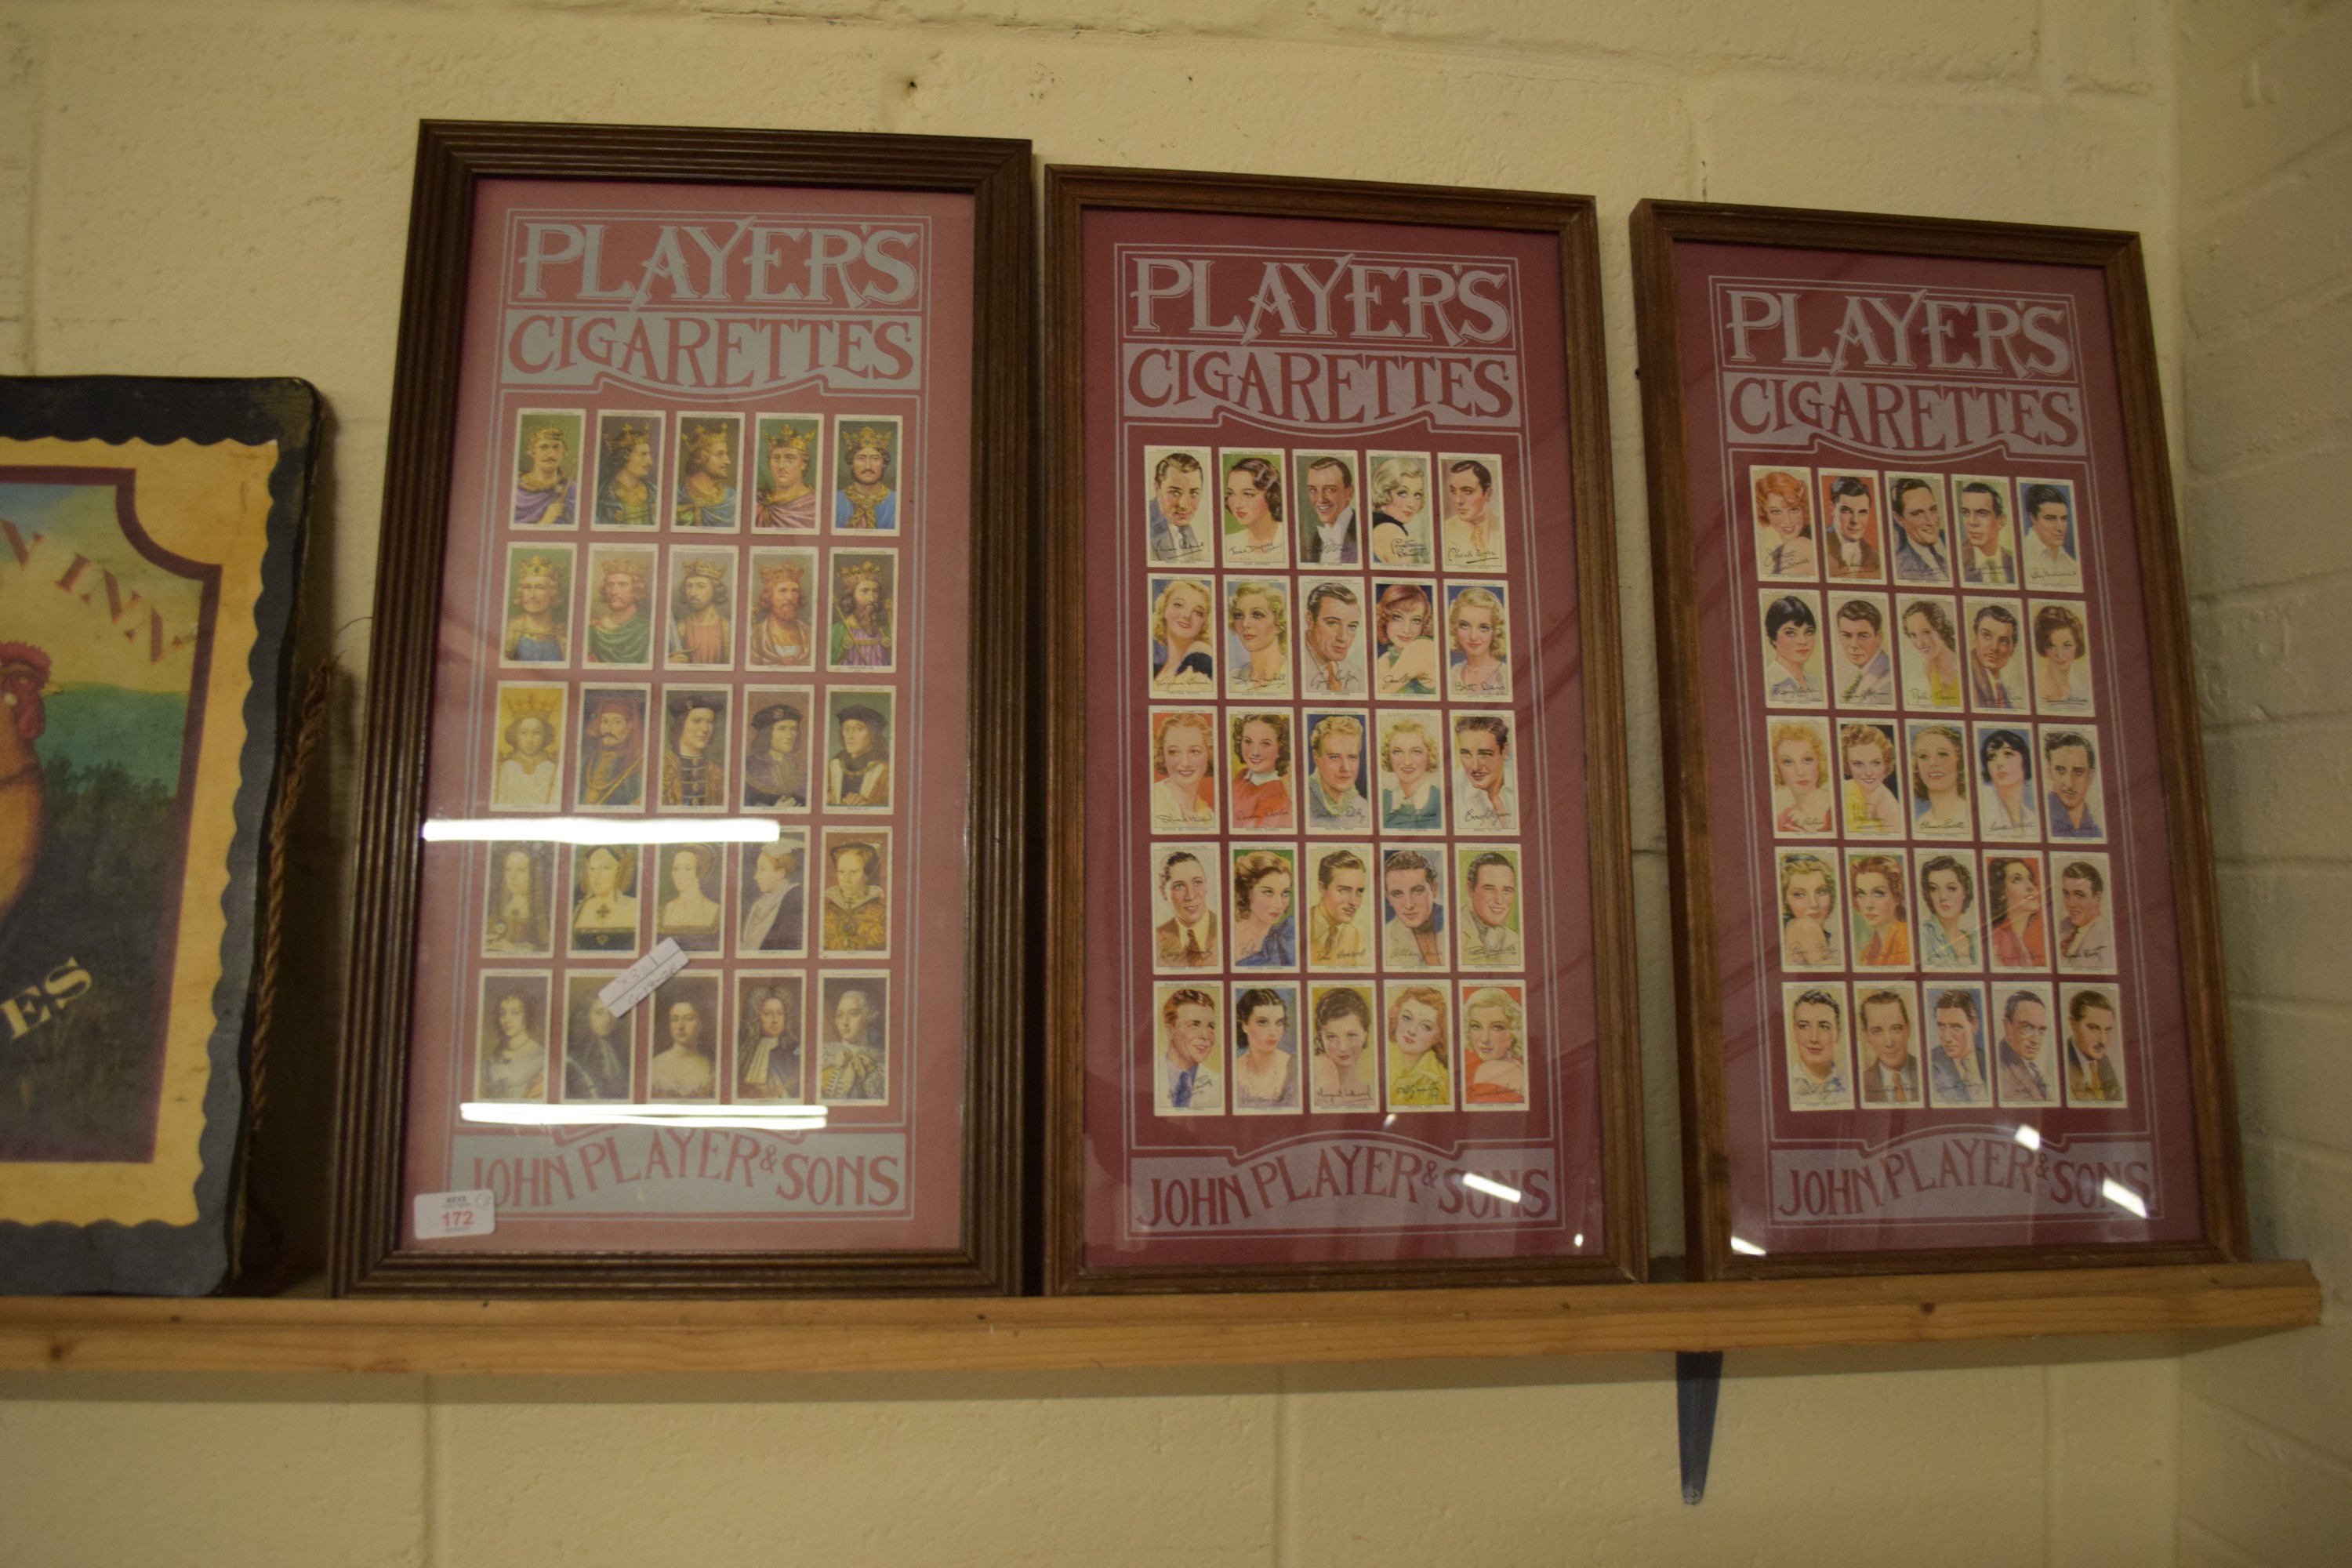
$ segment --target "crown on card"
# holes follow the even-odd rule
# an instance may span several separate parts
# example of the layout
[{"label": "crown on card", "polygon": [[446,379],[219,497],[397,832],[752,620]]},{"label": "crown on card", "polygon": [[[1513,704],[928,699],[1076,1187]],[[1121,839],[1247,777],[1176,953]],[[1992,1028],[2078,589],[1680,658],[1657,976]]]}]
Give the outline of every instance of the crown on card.
[{"label": "crown on card", "polygon": [[864,426],[853,432],[850,438],[849,448],[853,452],[863,448],[871,447],[886,454],[889,451],[897,432],[892,428]]},{"label": "crown on card", "polygon": [[882,584],[882,574],[879,564],[870,560],[854,560],[841,563],[836,568],[842,590],[850,591],[862,583],[870,583],[879,589]]},{"label": "crown on card", "polygon": [[625,452],[635,445],[650,440],[650,433],[646,426],[632,422],[623,422],[606,437],[606,446],[614,452]]},{"label": "crown on card", "polygon": [[558,581],[559,574],[553,561],[544,555],[533,554],[523,562],[519,581],[527,581],[534,577],[543,578],[551,583]]},{"label": "crown on card", "polygon": [[728,563],[722,560],[711,559],[688,559],[684,565],[681,572],[685,577],[702,576],[716,584],[723,584],[728,571]]},{"label": "crown on card", "polygon": [[561,691],[524,688],[509,688],[500,694],[511,724],[526,718],[537,718],[552,723],[562,702],[564,694]]},{"label": "crown on card", "polygon": [[782,582],[800,586],[804,578],[804,568],[799,564],[785,563],[761,567],[761,577],[763,590],[772,588]]},{"label": "crown on card", "polygon": [[789,426],[784,426],[778,428],[768,442],[768,449],[772,452],[782,449],[790,449],[805,455],[810,450],[811,443],[808,435]]}]

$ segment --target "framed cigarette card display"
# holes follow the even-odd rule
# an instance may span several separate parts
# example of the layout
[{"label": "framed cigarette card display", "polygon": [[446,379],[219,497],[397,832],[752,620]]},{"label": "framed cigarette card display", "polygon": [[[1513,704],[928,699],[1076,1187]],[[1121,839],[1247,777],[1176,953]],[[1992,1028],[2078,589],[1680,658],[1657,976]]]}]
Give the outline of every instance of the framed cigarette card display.
[{"label": "framed cigarette card display", "polygon": [[319,417],[317,393],[299,380],[193,380],[93,376],[0,379],[0,1293],[206,1295],[229,1270],[246,1108],[248,1027],[259,994],[257,894],[268,869],[268,829],[279,754],[281,709]]},{"label": "framed cigarette card display", "polygon": [[1691,1260],[1705,1278],[2201,1260],[2242,1257],[2246,1226],[2187,627],[2140,249],[2129,234],[1644,202],[1633,218],[1665,741]]},{"label": "framed cigarette card display", "polygon": [[1048,171],[1051,458],[1047,1250],[1049,1289],[1074,1292],[1636,1279],[1644,1271],[1622,729],[1593,206],[1581,197],[1055,168]]},{"label": "framed cigarette card display", "polygon": [[335,1268],[341,1291],[1000,1292],[1017,1289],[1020,966],[1029,303],[1034,265],[1028,144],[1001,140],[427,122],[421,134],[379,586]]}]

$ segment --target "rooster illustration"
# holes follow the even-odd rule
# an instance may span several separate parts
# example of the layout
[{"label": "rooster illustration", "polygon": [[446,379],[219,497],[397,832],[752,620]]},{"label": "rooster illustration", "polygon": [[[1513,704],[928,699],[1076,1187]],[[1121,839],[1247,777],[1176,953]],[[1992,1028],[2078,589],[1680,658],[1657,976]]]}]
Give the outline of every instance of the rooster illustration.
[{"label": "rooster illustration", "polygon": [[43,694],[50,675],[50,659],[41,649],[21,642],[0,642],[0,919],[5,919],[29,884],[41,843],[45,790],[41,764],[35,744],[45,730]]}]

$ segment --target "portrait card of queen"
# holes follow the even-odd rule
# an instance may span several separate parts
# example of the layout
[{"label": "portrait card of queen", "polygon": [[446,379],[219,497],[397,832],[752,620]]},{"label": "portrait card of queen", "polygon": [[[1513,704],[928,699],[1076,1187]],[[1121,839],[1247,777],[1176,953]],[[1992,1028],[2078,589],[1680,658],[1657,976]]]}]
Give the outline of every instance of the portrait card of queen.
[{"label": "portrait card of queen", "polygon": [[[1022,1287],[1018,1129],[1027,957],[997,936],[1020,928],[1043,621],[1029,517],[1031,162],[1024,142],[431,121],[421,131],[407,277],[373,626],[346,1047],[354,1091],[342,1098],[332,1289],[342,1294],[1001,1294]],[[1209,649],[1224,635],[1211,540],[1179,607]],[[458,1226],[444,1194],[488,1191],[493,1225]],[[1169,504],[1202,506],[1203,458]],[[1215,702],[1210,677],[1180,700]]]},{"label": "portrait card of queen", "polygon": [[[2248,1246],[2194,684],[2145,278],[2136,237],[2097,231],[1644,202],[1633,216],[1634,262],[1673,852],[1686,1153],[1708,1177],[1692,1186],[1693,1273],[1706,1279],[2238,1260]],[[1961,1174],[1969,1149],[2017,1150],[2013,1180]]]},{"label": "portrait card of queen", "polygon": [[[232,1270],[232,1212],[249,1065],[269,1044],[253,1029],[266,825],[279,757],[284,677],[319,417],[318,395],[299,380],[189,381],[89,377],[0,379],[0,1292],[204,1295]],[[477,1022],[471,995],[452,998],[451,1043],[471,1048]],[[480,905],[467,909],[455,945],[480,952]],[[509,489],[508,431],[499,431],[495,489]],[[546,929],[536,927],[509,950],[545,952]],[[528,849],[536,882],[551,857]]]}]

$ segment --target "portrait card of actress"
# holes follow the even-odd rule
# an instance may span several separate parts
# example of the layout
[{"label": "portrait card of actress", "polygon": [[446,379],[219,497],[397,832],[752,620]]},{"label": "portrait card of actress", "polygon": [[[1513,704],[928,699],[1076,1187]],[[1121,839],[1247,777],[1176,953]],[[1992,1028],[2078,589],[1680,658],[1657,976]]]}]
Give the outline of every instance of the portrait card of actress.
[{"label": "portrait card of actress", "polygon": [[1819,578],[1817,530],[1814,525],[1811,500],[1813,472],[1810,468],[1757,465],[1749,467],[1747,486],[1750,503],[1757,574],[1760,581],[1775,583],[1813,583]]},{"label": "portrait card of actress", "polygon": [[1990,967],[1996,971],[2045,971],[2053,967],[2051,925],[2042,855],[2033,851],[1987,852],[1983,858],[1986,941]]},{"label": "portrait card of actress", "polygon": [[2063,1068],[2051,984],[2041,981],[1995,983],[1992,986],[1996,1100],[2004,1109],[2053,1108],[2060,1104]]},{"label": "portrait card of actress", "polygon": [[1447,757],[1442,736],[1442,717],[1434,712],[1387,710],[1379,712],[1378,816],[1381,831],[1386,835],[1435,837],[1445,833],[1444,773]]},{"label": "portrait card of actress", "polygon": [[1835,753],[1827,720],[1794,717],[1770,717],[1766,720],[1763,743],[1774,835],[1779,837],[1817,837],[1833,834],[1837,800],[1832,766]]},{"label": "portrait card of actress", "polygon": [[883,687],[830,686],[824,692],[827,707],[824,805],[834,810],[887,812],[892,806],[896,689]]},{"label": "portrait card of actress", "polygon": [[1957,602],[1950,597],[1899,594],[1895,599],[1905,703],[1907,708],[1958,711],[1962,706],[1962,674]]},{"label": "portrait card of actress", "polygon": [[1300,898],[1306,904],[1304,946],[1309,970],[1328,973],[1370,973],[1375,968],[1374,902],[1370,887],[1377,858],[1370,844],[1312,842],[1306,847],[1305,858],[1308,874],[1302,881]]},{"label": "portrait card of actress", "polygon": [[2056,966],[2063,972],[2080,974],[2111,974],[2117,972],[2117,927],[2109,857],[2103,853],[2068,849],[2052,853],[2050,869],[2057,884],[2059,914],[2055,932]]},{"label": "portrait card of actress", "polygon": [[1391,973],[1444,970],[1453,949],[1447,918],[1452,900],[1446,848],[1442,843],[1384,850],[1381,859],[1380,923],[1383,969]]},{"label": "portrait card of actress", "polygon": [[1310,984],[1308,1022],[1310,1033],[1309,1103],[1311,1111],[1321,1113],[1368,1113],[1379,1110],[1380,1099],[1373,989],[1370,984]]},{"label": "portrait card of actress", "polygon": [[856,551],[835,549],[831,558],[830,626],[826,669],[834,673],[867,674],[887,673],[897,668],[897,607],[898,600],[898,553],[891,549]]},{"label": "portrait card of actress", "polygon": [[485,958],[546,957],[552,953],[558,858],[556,846],[547,841],[494,842],[488,847],[488,873],[486,889],[481,953]]},{"label": "portrait card of actress", "polygon": [[565,1002],[561,1074],[554,1086],[558,1101],[575,1103],[627,1103],[635,1100],[638,1048],[646,1010],[641,1006],[616,1017],[602,1000],[602,991],[623,973],[616,970],[588,971],[572,970],[564,975]]},{"label": "portrait card of actress", "polygon": [[1528,1063],[1530,1055],[1525,984],[1517,983],[1466,983],[1459,988],[1463,1109],[1471,1111],[1523,1111],[1528,1108]]},{"label": "portrait card of actress", "polygon": [[1150,710],[1145,764],[1150,790],[1151,830],[1156,833],[1214,832],[1219,822],[1219,754],[1222,748],[1217,710],[1213,708],[1156,708]]},{"label": "portrait card of actress", "polygon": [[1297,560],[1300,566],[1361,566],[1363,552],[1363,533],[1358,501],[1359,458],[1350,450],[1298,450],[1291,452],[1293,494],[1299,499],[1297,508]]},{"label": "portrait card of actress", "polygon": [[516,415],[511,470],[515,477],[509,521],[514,529],[537,531],[578,528],[581,517],[580,468],[585,416],[582,409],[525,409]]},{"label": "portrait card of actress", "polygon": [[821,1039],[815,1069],[816,1102],[832,1106],[887,1105],[891,1099],[890,1004],[891,978],[887,972],[877,970],[821,971],[819,981],[819,1022]]},{"label": "portrait card of actress", "polygon": [[1837,725],[1842,815],[1845,837],[1858,839],[1899,839],[1906,837],[1909,816],[1897,793],[1903,786],[1902,752],[1895,723],[1849,720]]},{"label": "portrait card of actress", "polygon": [[1510,591],[1504,583],[1448,583],[1445,587],[1445,647],[1447,696],[1455,701],[1508,701],[1513,698],[1507,603]]},{"label": "portrait card of actress", "polygon": [[698,544],[668,547],[664,665],[670,668],[697,667],[723,669],[732,665],[740,554],[734,547]]},{"label": "portrait card of actress", "polygon": [[1438,458],[1444,511],[1441,532],[1441,563],[1447,573],[1503,574],[1509,568],[1505,495],[1506,470],[1502,458],[1495,453],[1439,453]]},{"label": "portrait card of actress", "polygon": [[743,418],[740,414],[679,414],[677,432],[677,476],[672,497],[672,525],[678,530],[713,532],[736,531],[741,527]]},{"label": "portrait card of actress", "polygon": [[1897,699],[1892,627],[1885,595],[1832,592],[1828,598],[1834,645],[1831,679],[1840,709],[1894,710]]},{"label": "portrait card of actress", "polygon": [[1369,561],[1373,566],[1428,570],[1434,566],[1432,464],[1429,453],[1372,450],[1365,455],[1363,503],[1369,508]]},{"label": "portrait card of actress", "polygon": [[893,868],[889,828],[826,828],[822,835],[820,918],[820,956],[875,960],[888,957],[891,948]]},{"label": "portrait card of actress", "polygon": [[563,666],[570,661],[574,553],[572,544],[551,542],[509,546],[506,566],[506,622],[499,642],[501,667]]},{"label": "portrait card of actress", "polygon": [[1142,455],[1140,479],[1149,555],[1153,563],[1206,570],[1215,564],[1212,521],[1215,512],[1204,514],[1202,508],[1210,498],[1209,477],[1213,460],[1209,447],[1147,445]]},{"label": "portrait card of actress", "polygon": [[2016,484],[2025,586],[2039,592],[2080,593],[2084,585],[2075,514],[2075,486],[2068,479],[2021,478]]},{"label": "portrait card of actress", "polygon": [[1372,688],[1375,696],[1385,700],[1434,700],[1440,694],[1441,679],[1436,583],[1428,579],[1391,579],[1376,577],[1371,580]]},{"label": "portrait card of actress", "polygon": [[[1215,972],[1218,963],[1223,891],[1227,880],[1225,855],[1215,842],[1157,843],[1150,850],[1149,874],[1151,890],[1155,973]],[[1279,954],[1254,952],[1246,956],[1263,959],[1263,966],[1276,966]],[[1264,889],[1269,900],[1279,889],[1279,874],[1265,879],[1276,884]],[[1286,846],[1272,847],[1277,860],[1292,853]]]},{"label": "portrait card of actress", "polygon": [[1272,981],[1233,986],[1233,1027],[1232,1110],[1237,1116],[1300,1112],[1304,1075],[1300,1048],[1306,1022],[1297,983]]},{"label": "portrait card of actress", "polygon": [[1822,519],[1822,560],[1826,577],[1832,583],[1874,584],[1885,581],[1884,519],[1880,500],[1879,477],[1875,471],[1824,468],[1817,476]]},{"label": "portrait card of actress", "polygon": [[1922,969],[1937,973],[1975,973],[1985,969],[1983,923],[1978,856],[1973,850],[1954,847],[1920,851],[1916,858],[1916,945]]},{"label": "portrait card of actress", "polygon": [[1310,835],[1364,835],[1372,831],[1370,730],[1370,713],[1364,709],[1309,709],[1304,710],[1302,723],[1306,752],[1302,792],[1305,829]]},{"label": "portrait card of actress", "polygon": [[1983,984],[1974,982],[1943,981],[1927,983],[1923,989],[1923,1005],[1926,1011],[1928,1101],[1936,1109],[1982,1108],[1993,1103],[1993,1068],[1990,1052],[1990,1014]]},{"label": "portrait card of actress", "polygon": [[1761,639],[1761,679],[1766,704],[1782,708],[1824,708],[1828,701],[1822,647],[1822,599],[1817,592],[1766,589],[1759,593],[1759,624]]},{"label": "portrait card of actress", "polygon": [[2063,983],[2059,988],[2065,1038],[2065,1100],[2068,1107],[2121,1110],[2129,1107],[2126,1065],[2130,1054],[2123,1023],[2122,1005],[2117,988],[2112,983]]},{"label": "portrait card of actress", "polygon": [[572,955],[633,954],[639,950],[642,913],[638,889],[645,847],[633,845],[583,845],[573,846],[568,950]]},{"label": "portrait card of actress", "polygon": [[585,628],[581,643],[585,663],[594,667],[630,670],[651,669],[653,663],[656,552],[650,546],[596,544],[590,547],[586,580]]},{"label": "portrait card of actress", "polygon": [[1146,579],[1146,637],[1149,646],[1150,689],[1155,696],[1215,697],[1216,693],[1216,646],[1220,639],[1218,599],[1213,578],[1153,575]]},{"label": "portrait card of actress", "polygon": [[1963,840],[1973,837],[1974,822],[1970,801],[1973,769],[1964,726],[1958,722],[1906,721],[1905,730],[1913,835],[1921,838]]},{"label": "portrait card of actress", "polygon": [[817,458],[824,448],[822,415],[811,412],[757,415],[752,458],[757,478],[751,527],[754,532],[814,533],[821,530],[824,473]]},{"label": "portrait card of actress", "polygon": [[663,744],[658,805],[665,812],[724,812],[731,798],[730,755],[731,688],[666,685],[662,688]]},{"label": "portrait card of actress", "polygon": [[689,952],[716,952],[723,949],[723,916],[726,904],[726,860],[718,845],[707,843],[659,846],[656,853],[658,889],[655,922],[655,939],[669,938]]},{"label": "portrait card of actress", "polygon": [[1901,1109],[1923,1107],[1926,1102],[1927,1067],[1921,1054],[1917,985],[1908,981],[1872,980],[1856,982],[1853,990],[1860,1101],[1866,1108]]},{"label": "portrait card of actress", "polygon": [[2044,724],[2040,727],[2045,836],[2054,843],[2104,843],[2107,837],[2100,759],[2101,742],[2097,729],[2089,724]]},{"label": "portrait card of actress", "polygon": [[820,612],[814,607],[819,584],[818,553],[814,549],[752,548],[749,557],[750,608],[743,637],[745,663],[752,670],[809,670],[814,667],[817,644],[815,628]]},{"label": "portrait card of actress", "polygon": [[896,416],[835,416],[835,438],[839,457],[835,471],[835,531],[847,533],[898,533],[912,525],[904,502],[908,481],[903,418]]},{"label": "portrait card of actress", "polygon": [[1455,1105],[1454,1080],[1459,1045],[1449,1037],[1453,1031],[1452,985],[1443,981],[1389,982],[1382,987],[1385,1108],[1393,1112],[1451,1110]]},{"label": "portrait card of actress", "polygon": [[737,957],[804,954],[807,950],[807,922],[811,896],[808,890],[808,829],[786,826],[773,843],[742,845],[738,883],[741,914],[735,925],[734,945]]},{"label": "portrait card of actress", "polygon": [[1367,691],[1365,616],[1362,582],[1358,578],[1302,577],[1299,584],[1300,626],[1300,668],[1303,696],[1309,700],[1349,698],[1360,700]]},{"label": "portrait card of actress", "polygon": [[[1298,849],[1292,844],[1241,842],[1226,847],[1234,913],[1231,924],[1232,967],[1255,971],[1297,970],[1300,961]],[[1158,967],[1171,971],[1202,967],[1192,962],[1191,937],[1204,923],[1187,915],[1198,904],[1189,884],[1193,870],[1188,865],[1169,870],[1171,855],[1194,848],[1206,851],[1214,847],[1155,846],[1154,861],[1159,882],[1154,909]],[[1176,931],[1170,931],[1168,919],[1176,921]]]},{"label": "portrait card of actress", "polygon": [[797,1104],[807,1101],[805,1052],[806,980],[803,974],[788,972],[739,972],[736,978],[734,1047],[729,1074],[737,1102]]},{"label": "portrait card of actress", "polygon": [[648,1098],[655,1101],[710,1101],[719,1099],[720,1086],[717,1057],[725,1031],[719,976],[688,973],[677,974],[660,984],[644,1005],[651,1007],[652,1052],[648,1063]]},{"label": "portrait card of actress", "polygon": [[1160,982],[1153,986],[1154,1026],[1150,1037],[1154,1111],[1157,1115],[1178,1117],[1221,1116],[1226,1112],[1224,1080],[1227,1065],[1223,1030],[1224,985],[1215,982]]},{"label": "portrait card of actress", "polygon": [[1517,748],[1515,743],[1516,715],[1511,712],[1454,710],[1449,716],[1454,824],[1457,834],[1479,837],[1517,834],[1520,829]]},{"label": "portrait card of actress", "polygon": [[1894,471],[1886,473],[1886,502],[1890,521],[1892,578],[1899,585],[1950,588],[1953,579],[1954,544],[1949,526],[1946,479],[1941,474]]},{"label": "portrait card of actress", "polygon": [[1848,936],[1854,968],[1887,971],[1908,970],[1914,966],[1912,913],[1908,892],[1909,879],[1906,852],[1899,849],[1845,850],[1846,901],[1850,916]]},{"label": "portrait card of actress", "polygon": [[1986,839],[2008,842],[2032,842],[2040,836],[2033,735],[2031,725],[1979,721],[1971,726],[1974,783],[1979,834]]},{"label": "portrait card of actress", "polygon": [[2044,716],[2089,717],[2095,712],[2092,652],[2088,622],[2092,612],[2084,602],[2039,600],[2032,604],[2032,693],[2036,709]]},{"label": "portrait card of actress", "polygon": [[1265,834],[1296,832],[1297,827],[1291,715],[1287,710],[1227,710],[1230,826],[1234,833]]},{"label": "portrait card of actress", "polygon": [[806,687],[752,687],[743,689],[743,733],[741,739],[741,807],[748,812],[797,814],[809,809],[811,790],[811,744],[817,712],[812,689]]},{"label": "portrait card of actress", "polygon": [[546,972],[485,971],[482,975],[474,1097],[483,1101],[544,1102],[548,1097],[548,1004],[550,977]]},{"label": "portrait card of actress", "polygon": [[599,413],[595,491],[591,516],[592,528],[652,531],[660,527],[667,419],[661,413],[650,411],[607,411]]},{"label": "portrait card of actress", "polygon": [[1465,969],[1497,972],[1518,971],[1526,966],[1522,927],[1520,850],[1516,847],[1465,846],[1455,854],[1459,881],[1456,909],[1460,965]]},{"label": "portrait card of actress", "polygon": [[1226,695],[1232,700],[1282,700],[1293,696],[1291,644],[1293,625],[1288,579],[1230,574],[1223,579]]},{"label": "portrait card of actress", "polygon": [[1795,1111],[1851,1110],[1854,1104],[1853,1056],[1849,1034],[1848,987],[1835,980],[1786,982],[1781,985],[1780,1031],[1787,1065],[1790,1109]]},{"label": "portrait card of actress", "polygon": [[568,688],[560,683],[501,682],[499,686],[489,803],[492,810],[555,810],[562,805],[562,784],[567,748],[563,736]]},{"label": "portrait card of actress", "polygon": [[1832,848],[1781,848],[1775,852],[1775,871],[1780,897],[1779,936],[1780,965],[1784,970],[1833,972],[1843,968],[1844,935],[1841,915],[1841,879]]},{"label": "portrait card of actress", "polygon": [[1959,519],[1959,575],[1962,587],[1977,589],[2012,589],[2019,585],[2020,576],[2011,510],[2010,480],[1999,476],[1959,474],[1953,477],[1953,503]]},{"label": "portrait card of actress", "polygon": [[1230,570],[1280,569],[1291,565],[1286,510],[1285,452],[1278,448],[1222,450],[1218,454],[1221,500],[1220,520],[1223,564]]},{"label": "portrait card of actress", "polygon": [[652,688],[645,685],[582,687],[577,731],[579,757],[573,802],[577,810],[594,812],[634,812],[642,810],[650,793],[647,781],[648,721]]}]

